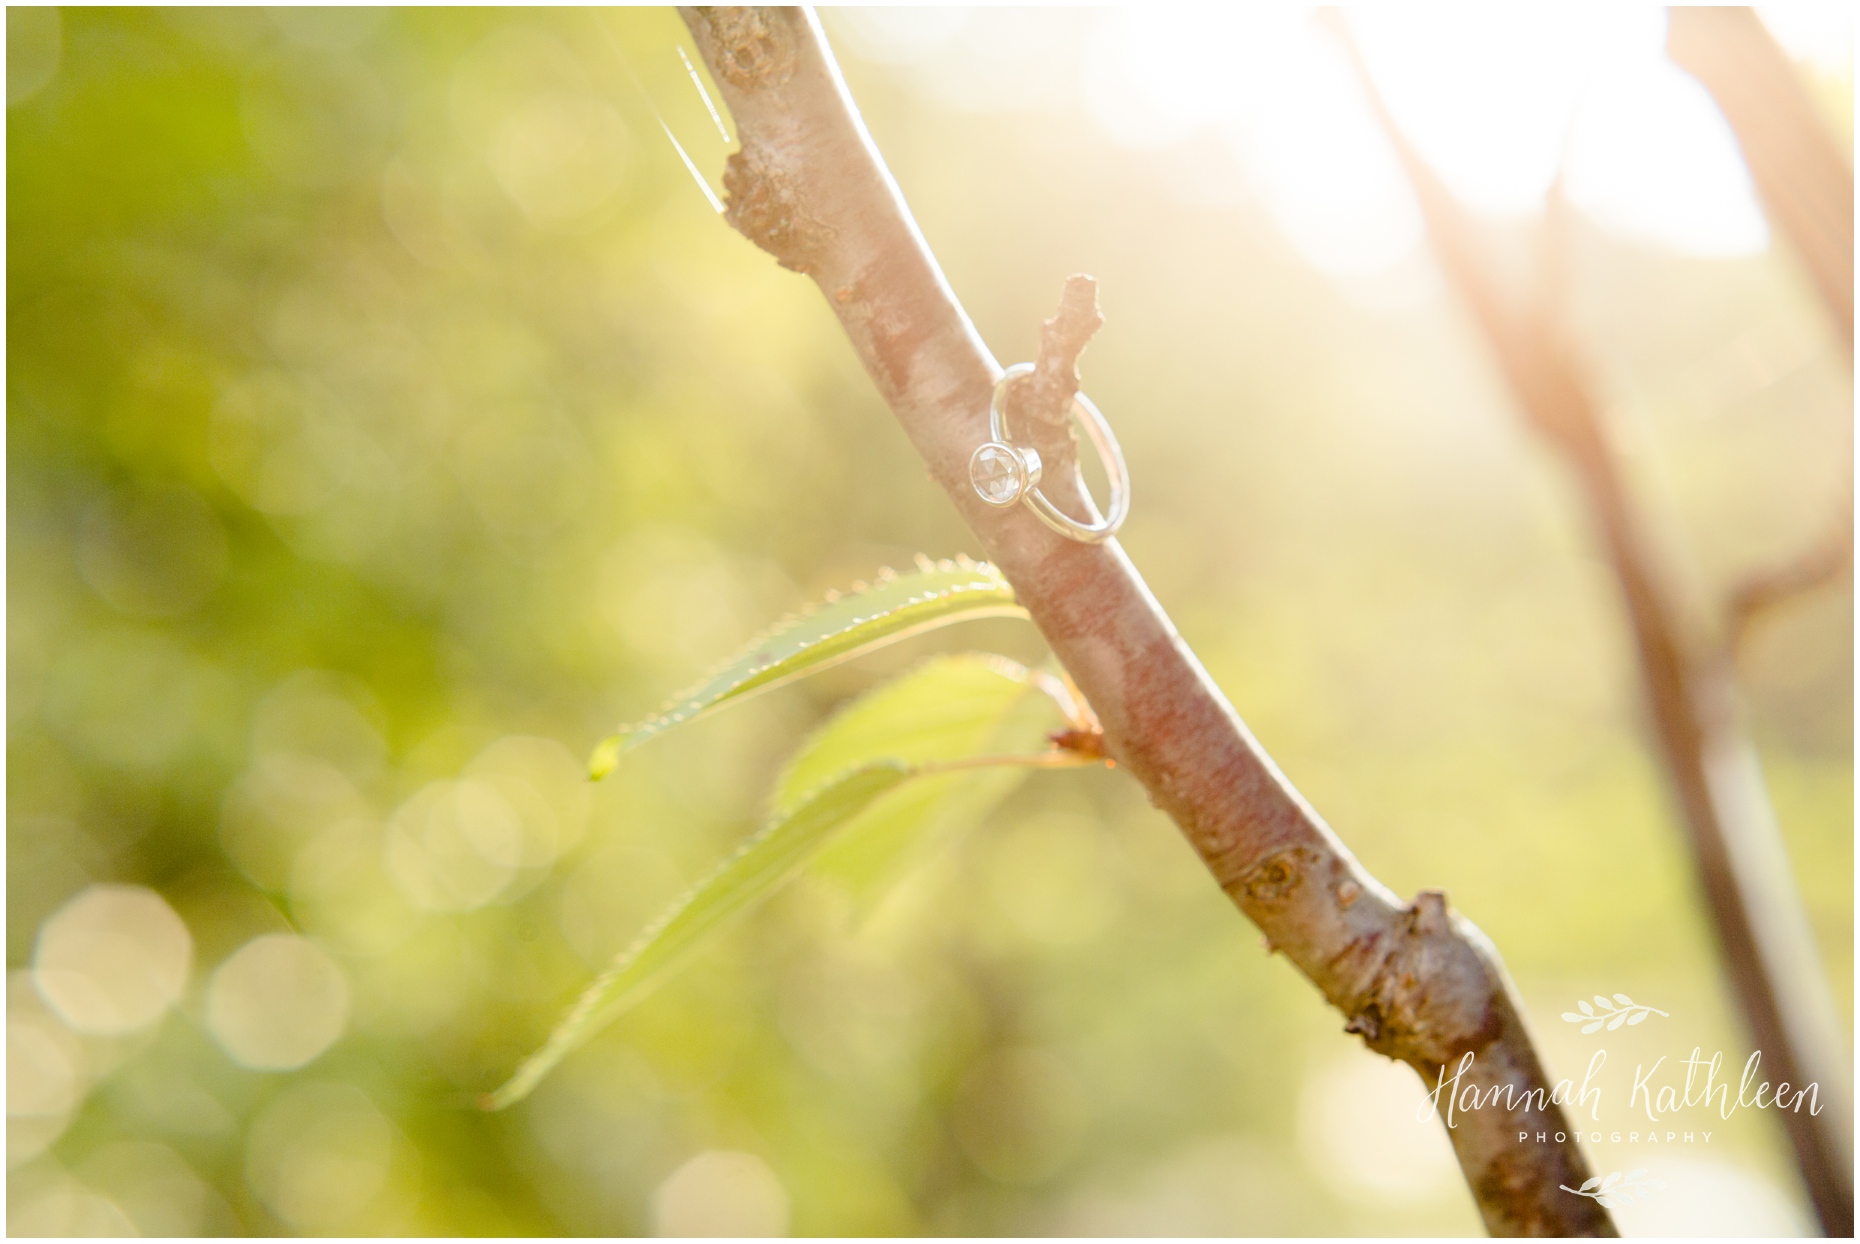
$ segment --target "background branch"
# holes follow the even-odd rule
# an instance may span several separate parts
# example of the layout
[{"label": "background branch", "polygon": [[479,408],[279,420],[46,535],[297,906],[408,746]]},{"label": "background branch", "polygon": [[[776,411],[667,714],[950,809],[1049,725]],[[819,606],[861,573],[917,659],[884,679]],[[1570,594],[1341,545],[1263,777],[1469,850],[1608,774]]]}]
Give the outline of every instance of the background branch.
[{"label": "background branch", "polygon": [[[1853,356],[1854,207],[1852,170],[1795,70],[1754,12],[1746,7],[1676,7],[1669,10],[1667,53],[1708,88],[1731,124],[1771,219],[1788,237],[1822,299],[1851,368]],[[1727,605],[1728,643],[1734,648],[1758,614],[1790,598],[1851,575],[1853,543],[1853,478],[1850,471],[1844,496],[1823,533],[1795,558],[1749,576],[1731,592]]]},{"label": "background branch", "polygon": [[1791,64],[1750,7],[1670,7],[1667,51],[1674,61],[1698,78],[1714,96],[1739,140],[1747,164],[1771,218],[1791,241],[1832,318],[1837,336],[1851,363],[1853,346],[1854,203],[1852,171]]},{"label": "background branch", "polygon": [[1195,659],[1115,540],[1094,547],[1058,537],[1022,508],[994,511],[975,495],[966,476],[969,454],[986,438],[989,397],[1000,370],[945,281],[858,115],[812,12],[804,9],[681,9],[735,119],[742,146],[728,162],[729,218],[752,241],[819,284],[881,395],[1103,722],[1108,750],[1180,827],[1227,894],[1341,1011],[1370,1047],[1414,1066],[1429,1086],[1466,1052],[1477,1056],[1466,1085],[1519,1103],[1462,1115],[1448,1133],[1488,1229],[1498,1234],[1613,1235],[1608,1213],[1590,1199],[1558,1191],[1589,1177],[1576,1143],[1519,1144],[1518,1131],[1569,1134],[1561,1108],[1544,1100],[1550,1089],[1508,979],[1491,944],[1435,891],[1405,904],[1368,874],[1273,764]]},{"label": "background branch", "polygon": [[1506,296],[1472,218],[1408,140],[1388,109],[1346,24],[1332,12],[1328,24],[1347,48],[1370,102],[1416,191],[1432,243],[1451,286],[1462,296],[1498,359],[1526,419],[1562,453],[1575,475],[1627,606],[1655,738],[1686,820],[1697,870],[1732,982],[1769,1078],[1821,1085],[1823,1114],[1782,1114],[1809,1194],[1829,1235],[1853,1234],[1851,1089],[1841,1033],[1751,742],[1743,728],[1729,661],[1702,642],[1681,616],[1643,518],[1630,497],[1600,412],[1555,320],[1548,295],[1556,282],[1540,280],[1538,300],[1521,306]]},{"label": "background branch", "polygon": [[1759,616],[1790,599],[1851,576],[1853,552],[1853,480],[1850,474],[1842,501],[1835,506],[1835,517],[1816,540],[1793,559],[1747,577],[1732,590],[1726,606],[1727,645],[1734,651]]}]

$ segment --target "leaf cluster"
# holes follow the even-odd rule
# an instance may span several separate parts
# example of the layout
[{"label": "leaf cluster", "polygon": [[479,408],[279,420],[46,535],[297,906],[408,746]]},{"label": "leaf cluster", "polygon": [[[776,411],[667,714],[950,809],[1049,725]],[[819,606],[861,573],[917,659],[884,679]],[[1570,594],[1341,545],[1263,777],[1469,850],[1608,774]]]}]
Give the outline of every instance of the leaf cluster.
[{"label": "leaf cluster", "polygon": [[[1101,736],[1076,693],[1057,677],[994,655],[970,653],[934,657],[855,699],[801,744],[777,779],[767,822],[648,927],[591,983],[546,1040],[483,1105],[498,1110],[521,1100],[563,1059],[688,962],[711,938],[764,900],[805,866],[846,892],[864,912],[943,832],[974,823],[1013,789],[1028,768],[1089,766],[1102,760]],[[934,564],[923,558],[913,574],[882,572],[874,582],[780,623],[656,714],[601,741],[589,763],[594,779],[607,775],[634,747],[706,713],[926,630],[980,617],[1026,615],[995,568],[963,558]]]}]

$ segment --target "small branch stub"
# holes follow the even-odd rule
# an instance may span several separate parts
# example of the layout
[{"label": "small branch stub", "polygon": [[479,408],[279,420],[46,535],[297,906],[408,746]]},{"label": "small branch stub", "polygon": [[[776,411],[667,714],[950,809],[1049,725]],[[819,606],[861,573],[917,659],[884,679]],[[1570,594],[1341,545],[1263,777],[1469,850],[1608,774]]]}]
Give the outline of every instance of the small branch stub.
[{"label": "small branch stub", "polygon": [[1086,274],[1075,274],[1067,279],[1056,314],[1043,322],[1040,349],[1032,379],[1022,406],[1015,411],[1031,421],[1056,428],[1069,427],[1069,405],[1081,386],[1077,359],[1105,321],[1098,303],[1096,278]]},{"label": "small branch stub", "polygon": [[995,386],[990,405],[990,440],[979,447],[969,461],[969,476],[976,493],[990,505],[1005,508],[1023,500],[1043,524],[1060,535],[1087,544],[1099,544],[1113,537],[1128,516],[1130,505],[1129,472],[1121,448],[1107,420],[1090,399],[1075,386],[1070,398],[1070,412],[1079,416],[1106,473],[1111,488],[1107,515],[1099,518],[1078,478],[1075,454],[1067,454],[1074,464],[1068,481],[1074,503],[1088,512],[1085,520],[1074,518],[1039,489],[1044,460],[1039,449],[1013,443],[1005,411],[1018,384],[1035,377],[1036,364],[1022,363],[1009,367]]}]

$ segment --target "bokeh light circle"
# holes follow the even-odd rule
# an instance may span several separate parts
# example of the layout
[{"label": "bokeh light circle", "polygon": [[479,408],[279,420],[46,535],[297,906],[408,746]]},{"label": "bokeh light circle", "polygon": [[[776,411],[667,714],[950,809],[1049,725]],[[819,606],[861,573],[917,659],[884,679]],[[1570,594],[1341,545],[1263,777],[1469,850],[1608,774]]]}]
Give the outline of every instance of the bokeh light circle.
[{"label": "bokeh light circle", "polygon": [[394,1127],[360,1090],[349,1084],[313,1082],[289,1088],[266,1107],[247,1133],[246,1181],[270,1210],[291,1227],[304,1232],[332,1231],[362,1214],[386,1186],[395,1147]]},{"label": "bokeh light circle", "polygon": [[142,1029],[155,1022],[182,993],[191,967],[192,940],[185,925],[158,893],[140,886],[92,885],[55,912],[40,929],[34,960],[34,985],[54,1013],[74,1030],[93,1035],[118,1035]]},{"label": "bokeh light circle", "polygon": [[661,1184],[654,1198],[654,1234],[673,1237],[772,1237],[788,1234],[789,1198],[778,1177],[759,1157],[749,1153],[713,1149],[688,1160]]},{"label": "bokeh light circle", "polygon": [[478,908],[497,898],[523,864],[523,823],[496,787],[485,781],[471,780],[432,782],[403,804],[392,820],[387,841],[387,864],[390,875],[417,906],[433,911],[460,911]]},{"label": "bokeh light circle", "polygon": [[7,1025],[7,1112],[9,1116],[57,1116],[66,1113],[75,1105],[82,1088],[79,1071],[68,1049],[41,1026],[26,1022],[9,1021]]},{"label": "bokeh light circle", "polygon": [[322,1054],[343,1034],[349,1015],[349,987],[342,972],[326,953],[308,938],[282,933],[259,937],[241,947],[214,972],[206,996],[206,1025],[216,1041],[238,1064],[258,1070],[289,1070],[303,1066]]}]

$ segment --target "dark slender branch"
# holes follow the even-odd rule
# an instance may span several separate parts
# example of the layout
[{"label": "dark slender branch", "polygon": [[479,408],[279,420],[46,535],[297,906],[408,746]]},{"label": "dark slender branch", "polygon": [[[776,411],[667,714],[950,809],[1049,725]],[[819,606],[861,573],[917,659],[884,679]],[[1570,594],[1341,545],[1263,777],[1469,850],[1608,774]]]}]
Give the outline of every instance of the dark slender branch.
[{"label": "dark slender branch", "polygon": [[722,8],[681,10],[734,116],[742,147],[726,168],[731,221],[758,245],[818,283],[886,403],[1099,716],[1108,752],[1179,826],[1227,894],[1320,990],[1371,1048],[1412,1065],[1430,1088],[1472,1054],[1462,1086],[1496,1103],[1458,1117],[1448,1133],[1487,1226],[1496,1234],[1613,1235],[1608,1214],[1591,1199],[1559,1192],[1559,1185],[1580,1186],[1590,1172],[1531,1044],[1518,1002],[1494,948],[1433,890],[1406,904],[1369,875],[1273,764],[1183,642],[1116,541],[1088,546],[1057,536],[1022,508],[994,510],[977,498],[968,480],[969,455],[987,436],[989,398],[1000,369],[950,290],[859,117],[811,10]]},{"label": "dark slender branch", "polygon": [[1344,22],[1332,13],[1329,25],[1349,50],[1369,100],[1415,188],[1434,248],[1451,283],[1473,310],[1528,420],[1563,453],[1582,488],[1627,606],[1655,737],[1690,831],[1698,874],[1737,995],[1769,1076],[1800,1086],[1814,1081],[1826,1106],[1820,1117],[1803,1112],[1783,1115],[1813,1202],[1829,1235],[1853,1234],[1851,1099],[1842,1037],[1752,746],[1742,727],[1731,669],[1684,623],[1642,517],[1623,486],[1620,463],[1583,376],[1543,299],[1521,307],[1506,296],[1472,218],[1421,157],[1392,118]]}]

